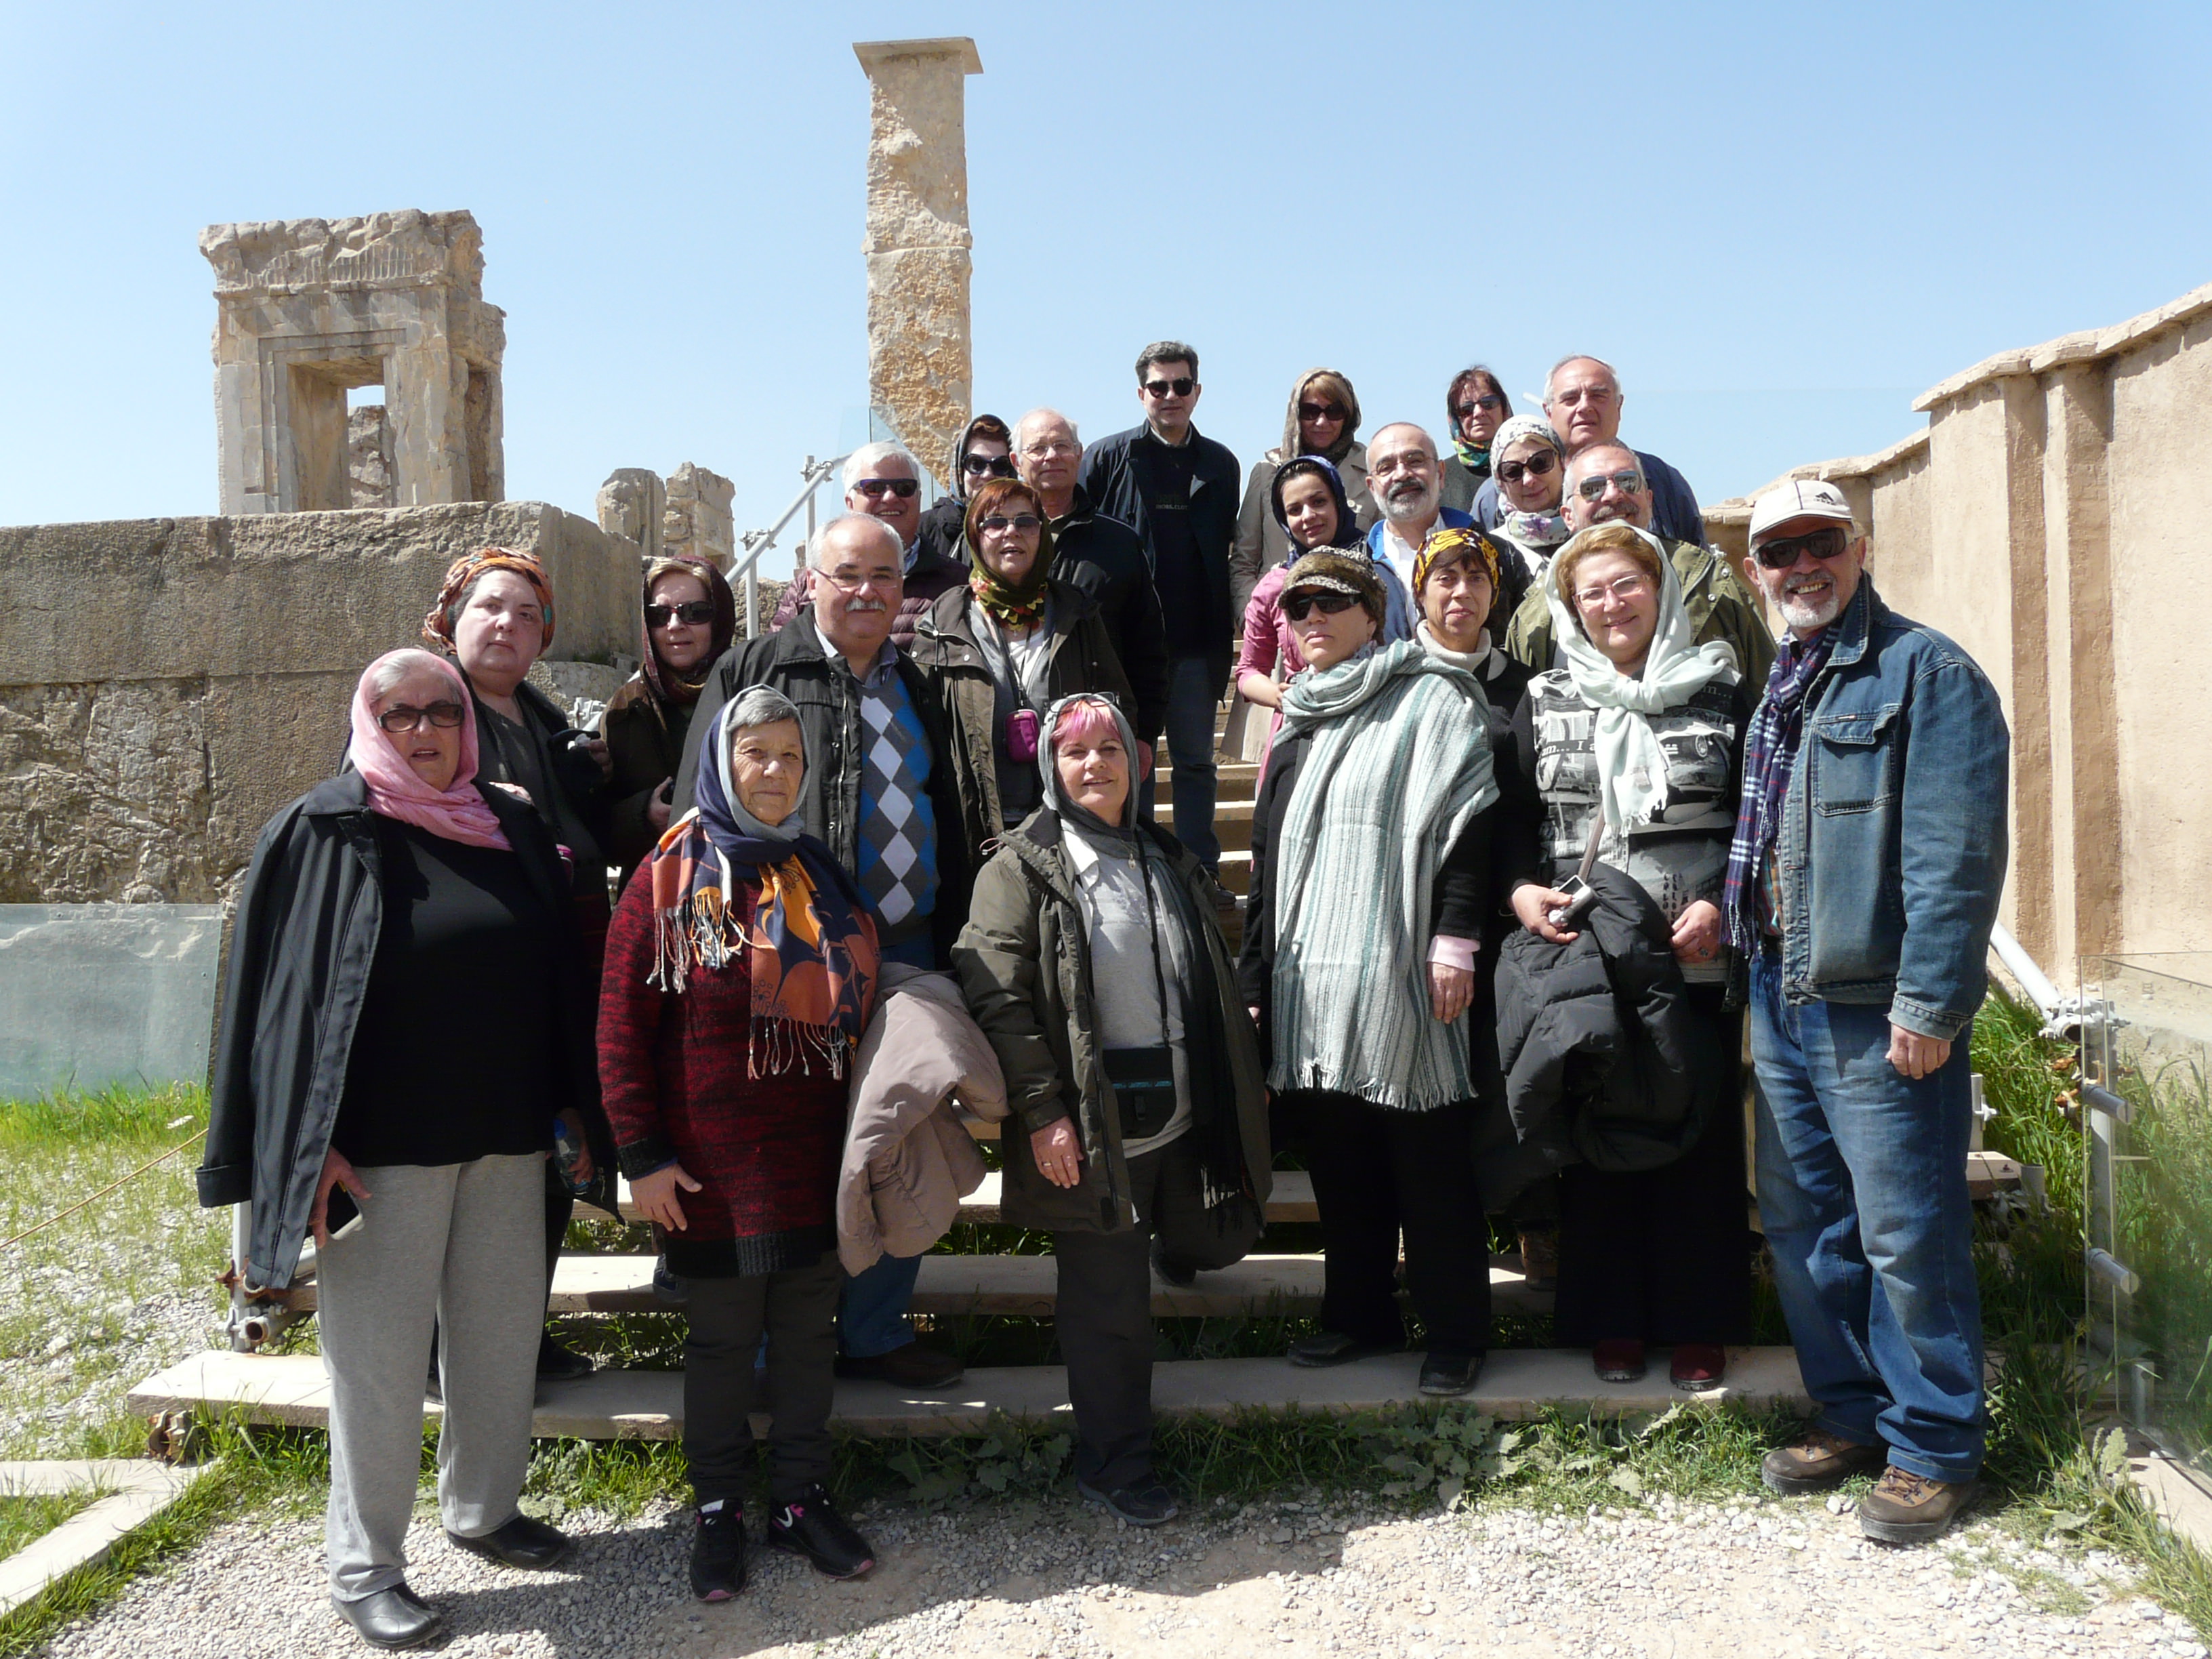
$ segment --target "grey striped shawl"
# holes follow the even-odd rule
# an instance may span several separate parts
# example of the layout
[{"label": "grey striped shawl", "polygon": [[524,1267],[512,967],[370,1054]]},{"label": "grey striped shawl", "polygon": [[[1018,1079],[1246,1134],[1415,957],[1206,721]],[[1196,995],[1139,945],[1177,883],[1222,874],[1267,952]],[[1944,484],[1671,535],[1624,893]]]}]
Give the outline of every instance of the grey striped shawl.
[{"label": "grey striped shawl", "polygon": [[1473,678],[1405,641],[1368,651],[1328,671],[1305,670],[1285,687],[1281,742],[1304,727],[1313,732],[1271,860],[1278,943],[1273,987],[1273,1088],[1333,1090],[1387,1107],[1425,1111],[1473,1096],[1466,1015],[1446,1025],[1431,1014],[1426,963],[1435,881],[1443,860],[1472,819],[1497,799],[1480,690]]}]

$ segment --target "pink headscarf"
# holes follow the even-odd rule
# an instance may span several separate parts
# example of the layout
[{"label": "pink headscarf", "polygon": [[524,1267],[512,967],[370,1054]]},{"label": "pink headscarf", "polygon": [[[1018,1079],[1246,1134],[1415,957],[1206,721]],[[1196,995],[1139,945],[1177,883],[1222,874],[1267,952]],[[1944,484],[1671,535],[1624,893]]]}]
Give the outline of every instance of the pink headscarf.
[{"label": "pink headscarf", "polygon": [[[349,761],[367,781],[372,811],[465,844],[512,850],[496,817],[472,785],[478,763],[478,743],[473,698],[454,666],[416,647],[380,655],[363,672],[352,702]],[[454,696],[464,710],[459,762],[450,787],[441,792],[432,788],[400,755],[393,741],[377,723],[372,706],[371,687],[380,668],[401,657],[414,657],[434,666],[451,683]]]}]

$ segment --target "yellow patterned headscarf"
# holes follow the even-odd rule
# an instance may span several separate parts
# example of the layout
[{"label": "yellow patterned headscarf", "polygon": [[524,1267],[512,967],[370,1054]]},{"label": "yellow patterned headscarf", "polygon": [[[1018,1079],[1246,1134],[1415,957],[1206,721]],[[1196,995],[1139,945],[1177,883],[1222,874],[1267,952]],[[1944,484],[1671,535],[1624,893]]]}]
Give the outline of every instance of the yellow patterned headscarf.
[{"label": "yellow patterned headscarf", "polygon": [[1438,531],[1430,538],[1416,558],[1412,575],[1411,592],[1417,605],[1428,575],[1445,556],[1464,550],[1478,553],[1495,590],[1500,580],[1499,553],[1494,543],[1479,529],[1449,527]]}]

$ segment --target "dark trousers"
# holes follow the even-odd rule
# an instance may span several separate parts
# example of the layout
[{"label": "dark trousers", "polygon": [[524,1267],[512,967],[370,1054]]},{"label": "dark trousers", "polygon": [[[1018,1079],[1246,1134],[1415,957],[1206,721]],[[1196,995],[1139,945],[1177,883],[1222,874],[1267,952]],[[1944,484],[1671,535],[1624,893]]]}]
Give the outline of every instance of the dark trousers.
[{"label": "dark trousers", "polygon": [[687,1279],[684,1445],[696,1504],[741,1499],[749,1480],[755,1442],[750,1419],[754,1402],[756,1365],[763,1333],[767,1337],[765,1404],[769,1417],[770,1492],[777,1504],[793,1502],[815,1483],[827,1483],[831,1469],[832,1440],[827,1425],[832,1405],[836,1309],[842,1276],[836,1255],[830,1251],[815,1266],[761,1275]]},{"label": "dark trousers", "polygon": [[1403,1234],[1407,1285],[1433,1354],[1464,1357],[1487,1352],[1491,1312],[1488,1228],[1476,1189],[1472,1153],[1475,1107],[1469,1102],[1421,1111],[1386,1109],[1340,1094],[1311,1094],[1299,1099],[1326,1256],[1322,1325],[1366,1342],[1393,1346],[1403,1343],[1407,1333],[1395,1297],[1400,1236]]},{"label": "dark trousers", "polygon": [[544,1200],[547,1313],[550,1317],[550,1304],[553,1279],[576,1200],[555,1170],[549,1178]]},{"label": "dark trousers", "polygon": [[1167,1146],[1127,1162],[1137,1225],[1113,1232],[1056,1231],[1053,1235],[1058,1275],[1054,1322],[1079,1433],[1073,1460],[1076,1476],[1094,1489],[1110,1492],[1136,1485],[1152,1475],[1151,1386],[1155,1338],[1151,1307],[1150,1245],[1157,1232],[1164,1253],[1194,1269],[1218,1268],[1242,1257],[1249,1233],[1225,1237],[1211,1225],[1202,1206],[1194,1134],[1188,1133]]},{"label": "dark trousers", "polygon": [[1680,1160],[1658,1170],[1632,1174],[1601,1171],[1580,1164],[1563,1170],[1560,1187],[1559,1282],[1554,1316],[1554,1337],[1562,1346],[1587,1346],[1608,1339],[1638,1339],[1656,1345],[1746,1342],[1751,1335],[1751,1274],[1741,1111],[1741,1014],[1722,1012],[1720,987],[1695,986],[1691,988],[1692,1005],[1711,1026],[1726,1080],[1698,1141]]}]

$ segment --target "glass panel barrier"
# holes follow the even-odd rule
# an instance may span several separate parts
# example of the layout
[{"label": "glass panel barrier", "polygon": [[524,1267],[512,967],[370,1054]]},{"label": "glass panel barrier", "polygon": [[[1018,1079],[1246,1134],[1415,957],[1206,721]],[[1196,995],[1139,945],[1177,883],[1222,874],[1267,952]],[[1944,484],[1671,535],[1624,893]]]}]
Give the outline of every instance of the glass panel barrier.
[{"label": "glass panel barrier", "polygon": [[140,1086],[178,1082],[204,1083],[207,1078],[223,913],[216,905],[118,904],[0,905],[0,1099],[33,1098],[63,1089],[94,1091],[113,1085]]}]

